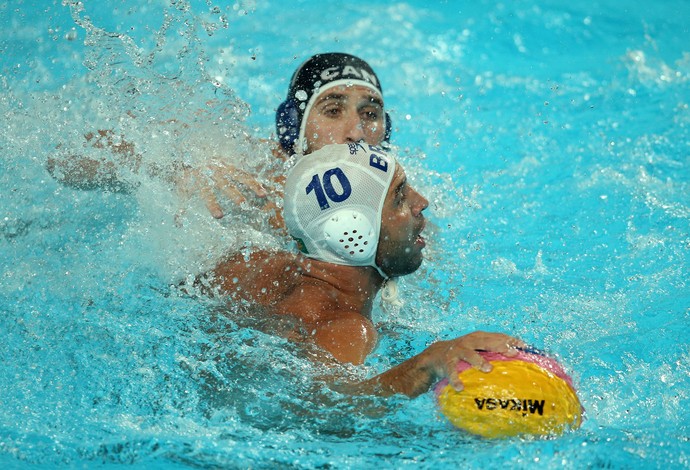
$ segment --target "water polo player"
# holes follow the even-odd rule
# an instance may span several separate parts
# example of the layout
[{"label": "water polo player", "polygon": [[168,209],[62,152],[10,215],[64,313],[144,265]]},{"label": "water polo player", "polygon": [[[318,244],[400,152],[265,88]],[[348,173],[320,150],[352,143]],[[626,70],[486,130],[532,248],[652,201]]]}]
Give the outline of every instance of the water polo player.
[{"label": "water polo player", "polygon": [[[339,362],[361,364],[377,345],[378,332],[371,319],[373,301],[387,279],[412,273],[422,264],[425,241],[421,235],[425,225],[424,211],[429,202],[408,184],[405,172],[394,156],[378,148],[359,143],[326,146],[311,154],[300,157],[288,173],[284,199],[285,224],[299,247],[300,253],[258,250],[246,255],[234,255],[219,264],[207,279],[218,293],[247,301],[264,309],[268,314],[287,315],[297,319],[300,325],[287,336],[316,344]],[[403,394],[413,397],[425,392],[441,379],[446,378],[459,390],[462,386],[455,371],[457,363],[462,361],[487,372],[492,367],[477,351],[491,351],[513,357],[525,344],[518,339],[499,333],[475,332],[452,340],[435,342],[419,354],[377,376],[347,388],[354,393]]]}]

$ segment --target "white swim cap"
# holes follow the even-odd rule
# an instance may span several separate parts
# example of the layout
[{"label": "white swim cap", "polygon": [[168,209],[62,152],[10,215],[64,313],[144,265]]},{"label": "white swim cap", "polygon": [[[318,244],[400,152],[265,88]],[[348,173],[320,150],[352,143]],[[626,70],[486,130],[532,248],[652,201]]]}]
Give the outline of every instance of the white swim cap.
[{"label": "white swim cap", "polygon": [[298,157],[296,164],[289,171],[285,187],[284,206],[284,217],[289,234],[296,240],[301,251],[308,257],[343,265],[356,266],[373,266],[385,277],[375,261],[381,225],[381,216],[384,201],[395,172],[396,162],[394,157],[379,148],[362,143],[329,145],[308,155]]}]

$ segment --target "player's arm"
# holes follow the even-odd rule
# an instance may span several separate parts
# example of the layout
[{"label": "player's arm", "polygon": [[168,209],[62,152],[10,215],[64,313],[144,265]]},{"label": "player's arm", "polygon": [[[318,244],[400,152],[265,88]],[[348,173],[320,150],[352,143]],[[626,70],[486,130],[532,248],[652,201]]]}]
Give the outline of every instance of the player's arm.
[{"label": "player's arm", "polygon": [[88,190],[95,189],[106,189],[112,191],[125,191],[131,189],[130,185],[122,179],[119,173],[123,170],[134,173],[139,171],[141,164],[141,155],[137,154],[132,143],[125,140],[122,136],[116,136],[112,130],[99,130],[84,135],[83,152],[65,150],[62,145],[58,145],[55,153],[47,159],[46,167],[51,176],[63,184],[78,189]]},{"label": "player's arm", "polygon": [[402,394],[413,398],[429,390],[435,383],[444,378],[448,378],[451,385],[458,390],[462,390],[462,384],[455,372],[459,361],[465,361],[474,367],[487,372],[491,370],[491,366],[477,351],[485,351],[495,352],[510,356],[517,354],[517,348],[523,348],[528,346],[520,340],[507,335],[498,333],[475,332],[452,340],[435,342],[421,353],[377,376],[361,383],[345,386],[342,391],[352,393],[387,395]]},{"label": "player's arm", "polygon": [[50,157],[47,162],[46,167],[51,176],[64,185],[77,189],[83,190],[104,189],[116,192],[126,191],[130,189],[118,176],[117,168],[112,162],[106,161],[102,161],[84,157],[70,156],[69,157],[59,158]]},{"label": "player's arm", "polygon": [[321,348],[327,351],[338,361],[342,363],[349,363],[357,365],[362,364],[366,358],[376,346],[377,340],[377,333],[372,322],[360,314],[346,311],[333,314],[329,319],[321,320],[315,324],[311,333],[313,342]]}]

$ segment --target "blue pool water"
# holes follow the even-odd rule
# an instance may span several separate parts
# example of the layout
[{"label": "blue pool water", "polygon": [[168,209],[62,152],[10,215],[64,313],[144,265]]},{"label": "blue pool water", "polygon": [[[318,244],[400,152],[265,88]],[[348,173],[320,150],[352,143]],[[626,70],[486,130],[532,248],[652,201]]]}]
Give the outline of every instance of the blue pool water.
[{"label": "blue pool water", "polygon": [[[269,468],[685,468],[690,467],[690,290],[687,279],[690,244],[690,3],[680,0],[650,3],[617,1],[421,2],[358,1],[335,8],[322,1],[238,1],[230,5],[205,1],[31,2],[19,0],[0,5],[0,332],[0,467],[12,467]],[[355,375],[370,376],[418,352],[432,342],[480,329],[512,333],[559,358],[573,377],[587,414],[582,428],[556,439],[481,440],[461,434],[438,414],[431,394],[415,399],[346,398],[329,391],[318,378],[326,372],[290,344],[237,313],[238,307],[183,293],[175,285],[210,266],[225,251],[242,245],[281,246],[249,208],[234,208],[221,223],[210,218],[197,198],[181,199],[165,177],[173,161],[200,164],[213,154],[248,168],[270,160],[268,145],[248,143],[245,136],[270,137],[275,109],[297,64],[314,52],[343,50],[367,58],[379,74],[394,124],[394,140],[412,182],[431,200],[428,259],[421,271],[402,281],[405,305],[399,312],[374,311],[383,336],[377,351]],[[128,193],[74,190],[56,183],[44,169],[48,158],[57,153],[112,158],[107,150],[85,144],[84,133],[107,128],[136,146],[145,165],[158,165],[160,172],[124,175],[137,188]]]}]

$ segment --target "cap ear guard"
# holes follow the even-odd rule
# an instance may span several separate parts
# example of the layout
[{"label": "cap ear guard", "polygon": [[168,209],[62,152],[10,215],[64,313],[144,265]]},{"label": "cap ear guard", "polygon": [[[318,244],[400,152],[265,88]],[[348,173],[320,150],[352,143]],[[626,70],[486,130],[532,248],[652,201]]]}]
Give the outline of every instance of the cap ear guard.
[{"label": "cap ear guard", "polygon": [[[276,130],[279,142],[284,151],[290,155],[295,153],[295,144],[299,138],[301,124],[300,119],[300,115],[297,109],[297,105],[293,99],[288,99],[280,104],[276,112]],[[384,118],[385,132],[383,142],[385,148],[390,141],[392,130],[392,124],[390,116],[386,111]]]},{"label": "cap ear guard", "polygon": [[323,227],[324,240],[330,249],[344,260],[359,263],[370,258],[377,246],[376,233],[375,227],[367,217],[359,211],[348,209],[341,209],[332,214]]},{"label": "cap ear guard", "polygon": [[390,116],[388,112],[385,112],[385,129],[384,138],[382,142],[383,146],[385,147],[389,147],[392,130],[392,122]]},{"label": "cap ear guard", "polygon": [[300,116],[295,103],[294,99],[288,99],[280,104],[276,112],[276,129],[280,145],[284,149],[286,153],[291,154],[295,153],[294,147],[296,142],[299,137],[300,125]]}]

